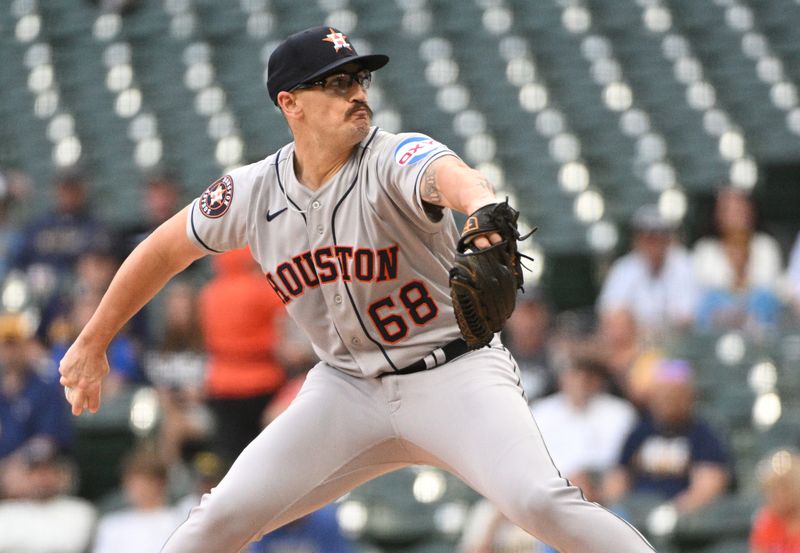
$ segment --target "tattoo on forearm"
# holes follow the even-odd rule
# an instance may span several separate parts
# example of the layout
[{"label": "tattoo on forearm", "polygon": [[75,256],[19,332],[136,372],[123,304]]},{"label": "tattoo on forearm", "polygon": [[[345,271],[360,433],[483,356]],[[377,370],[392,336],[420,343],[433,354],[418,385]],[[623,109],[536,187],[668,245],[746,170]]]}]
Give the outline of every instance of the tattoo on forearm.
[{"label": "tattoo on forearm", "polygon": [[486,178],[482,178],[478,181],[477,185],[482,188],[493,193],[494,193],[494,188],[492,184]]},{"label": "tattoo on forearm", "polygon": [[442,203],[442,197],[437,185],[435,172],[430,166],[423,175],[422,182],[422,199],[428,202],[438,205]]}]

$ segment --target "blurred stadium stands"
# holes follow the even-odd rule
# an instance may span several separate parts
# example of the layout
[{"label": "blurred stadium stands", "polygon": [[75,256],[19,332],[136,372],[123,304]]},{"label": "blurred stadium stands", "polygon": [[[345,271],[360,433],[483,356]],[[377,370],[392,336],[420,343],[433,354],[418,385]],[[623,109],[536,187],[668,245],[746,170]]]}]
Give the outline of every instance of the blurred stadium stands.
[{"label": "blurred stadium stands", "polygon": [[759,180],[758,164],[791,159],[800,144],[800,111],[797,107],[797,3],[788,0],[758,1],[514,1],[281,1],[142,0],[123,15],[99,12],[92,3],[73,0],[14,0],[0,15],[4,57],[3,146],[0,165],[21,167],[45,183],[55,167],[78,162],[92,169],[97,181],[99,202],[109,220],[132,218],[126,199],[133,201],[143,172],[155,166],[171,166],[196,190],[233,165],[261,158],[283,144],[289,135],[263,92],[265,63],[278,38],[319,20],[357,33],[360,51],[386,50],[393,58],[393,69],[379,75],[371,95],[378,123],[391,130],[413,129],[433,134],[489,173],[519,200],[530,220],[551,231],[540,237],[545,251],[608,250],[616,244],[618,222],[646,200],[658,199],[666,212],[679,219],[686,213],[686,194],[706,190],[725,180],[749,189]]},{"label": "blurred stadium stands", "polygon": [[[94,3],[77,0],[8,0],[0,10],[0,168],[20,168],[40,184],[33,206],[47,204],[46,186],[59,168],[80,164],[93,174],[95,202],[105,220],[121,224],[134,220],[145,173],[164,166],[176,172],[195,194],[229,168],[264,157],[291,139],[280,115],[269,102],[264,86],[266,62],[277,41],[289,33],[320,22],[354,33],[359,53],[383,51],[392,57],[390,68],[378,74],[369,93],[377,124],[391,131],[414,130],[430,134],[453,148],[497,184],[499,195],[510,195],[531,224],[547,230],[536,234],[536,270],[575,267],[569,260],[582,253],[607,254],[619,249],[630,213],[645,202],[657,202],[664,214],[679,221],[692,215],[690,199],[708,194],[723,181],[748,190],[768,183],[771,167],[800,163],[800,120],[797,85],[800,76],[800,1],[786,0],[140,0],[122,14],[100,11]],[[800,444],[800,328],[759,340],[735,334],[690,336],[669,347],[697,365],[703,411],[729,431],[737,461],[738,491],[731,499],[677,526],[659,550],[703,553],[747,551],[743,544],[757,499],[752,473],[757,459],[776,445]],[[437,477],[417,470],[394,474],[354,492],[343,503],[344,526],[389,551],[449,551],[470,496],[452,484],[453,497],[426,502],[415,496],[418,485],[436,488]],[[116,432],[130,423],[126,406],[102,423],[80,422],[82,441],[99,452],[125,446],[128,438]],[[585,277],[557,271],[564,291]],[[775,195],[774,211],[785,218],[785,196]],[[646,518],[643,529],[659,528]],[[424,473],[428,484],[415,484]]]},{"label": "blurred stadium stands", "polygon": [[231,166],[259,159],[278,148],[290,137],[263,86],[266,61],[277,39],[319,20],[357,33],[359,51],[383,50],[392,55],[392,70],[380,73],[370,94],[378,124],[390,130],[418,130],[438,137],[484,171],[521,206],[528,221],[547,230],[532,247],[538,259],[567,260],[577,252],[610,252],[618,246],[631,211],[646,201],[658,201],[665,213],[679,220],[687,215],[688,199],[727,181],[748,189],[763,179],[764,167],[791,160],[800,145],[796,26],[800,5],[790,0],[670,0],[549,0],[381,1],[141,0],[123,15],[99,12],[93,3],[74,0],[13,0],[0,16],[4,57],[0,166],[23,168],[39,183],[47,183],[56,167],[80,163],[95,175],[97,204],[107,220],[131,221],[143,172],[168,166],[197,192]]}]

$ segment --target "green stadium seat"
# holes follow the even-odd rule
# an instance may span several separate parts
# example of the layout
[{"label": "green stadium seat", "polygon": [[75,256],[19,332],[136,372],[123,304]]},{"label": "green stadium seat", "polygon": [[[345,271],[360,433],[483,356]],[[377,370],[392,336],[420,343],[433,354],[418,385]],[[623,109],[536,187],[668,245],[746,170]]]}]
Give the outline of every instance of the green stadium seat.
[{"label": "green stadium seat", "polygon": [[417,544],[403,546],[398,548],[387,547],[384,551],[384,553],[453,553],[455,546],[452,542],[425,541]]},{"label": "green stadium seat", "polygon": [[720,542],[707,547],[697,553],[750,553],[749,542],[745,539],[741,539],[739,540],[732,540]]},{"label": "green stadium seat", "polygon": [[115,489],[119,482],[119,463],[122,457],[136,442],[137,436],[133,433],[130,422],[132,401],[135,395],[135,390],[124,390],[117,395],[104,398],[102,410],[95,414],[86,413],[73,420],[76,433],[76,457],[80,478],[80,495],[93,500],[98,499]]},{"label": "green stadium seat", "polygon": [[682,546],[709,544],[722,540],[735,540],[746,539],[750,529],[752,517],[758,506],[757,498],[732,496],[725,496],[712,504],[695,513],[679,518],[675,530],[675,541]]},{"label": "green stadium seat", "polygon": [[[469,504],[477,498],[476,494],[455,477],[436,469],[407,468],[382,476],[355,489],[348,496],[348,501],[358,501],[367,506],[369,513],[363,539],[389,547],[396,546],[410,547],[421,542],[426,543],[447,538],[437,532],[434,515],[437,508],[445,503],[454,502]],[[438,500],[428,503],[423,503],[415,499],[413,492],[414,483],[420,470],[432,470],[443,476],[446,487],[442,496]]]}]

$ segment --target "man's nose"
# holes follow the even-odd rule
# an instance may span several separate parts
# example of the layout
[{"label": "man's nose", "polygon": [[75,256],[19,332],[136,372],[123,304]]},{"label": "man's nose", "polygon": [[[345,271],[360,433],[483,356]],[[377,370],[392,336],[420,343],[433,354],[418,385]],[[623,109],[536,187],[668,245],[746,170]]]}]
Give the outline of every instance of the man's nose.
[{"label": "man's nose", "polygon": [[351,87],[351,93],[350,100],[353,102],[367,102],[367,90],[361,85],[354,81]]}]

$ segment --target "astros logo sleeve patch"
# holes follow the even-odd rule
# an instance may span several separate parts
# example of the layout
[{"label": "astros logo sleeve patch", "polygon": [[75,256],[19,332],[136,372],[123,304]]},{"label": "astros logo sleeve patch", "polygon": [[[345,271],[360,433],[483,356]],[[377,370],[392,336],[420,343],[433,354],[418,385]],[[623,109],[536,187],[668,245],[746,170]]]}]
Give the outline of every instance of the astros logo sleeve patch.
[{"label": "astros logo sleeve patch", "polygon": [[231,205],[234,187],[231,175],[225,175],[210,185],[200,198],[200,209],[203,215],[209,218],[218,218],[225,214]]}]

